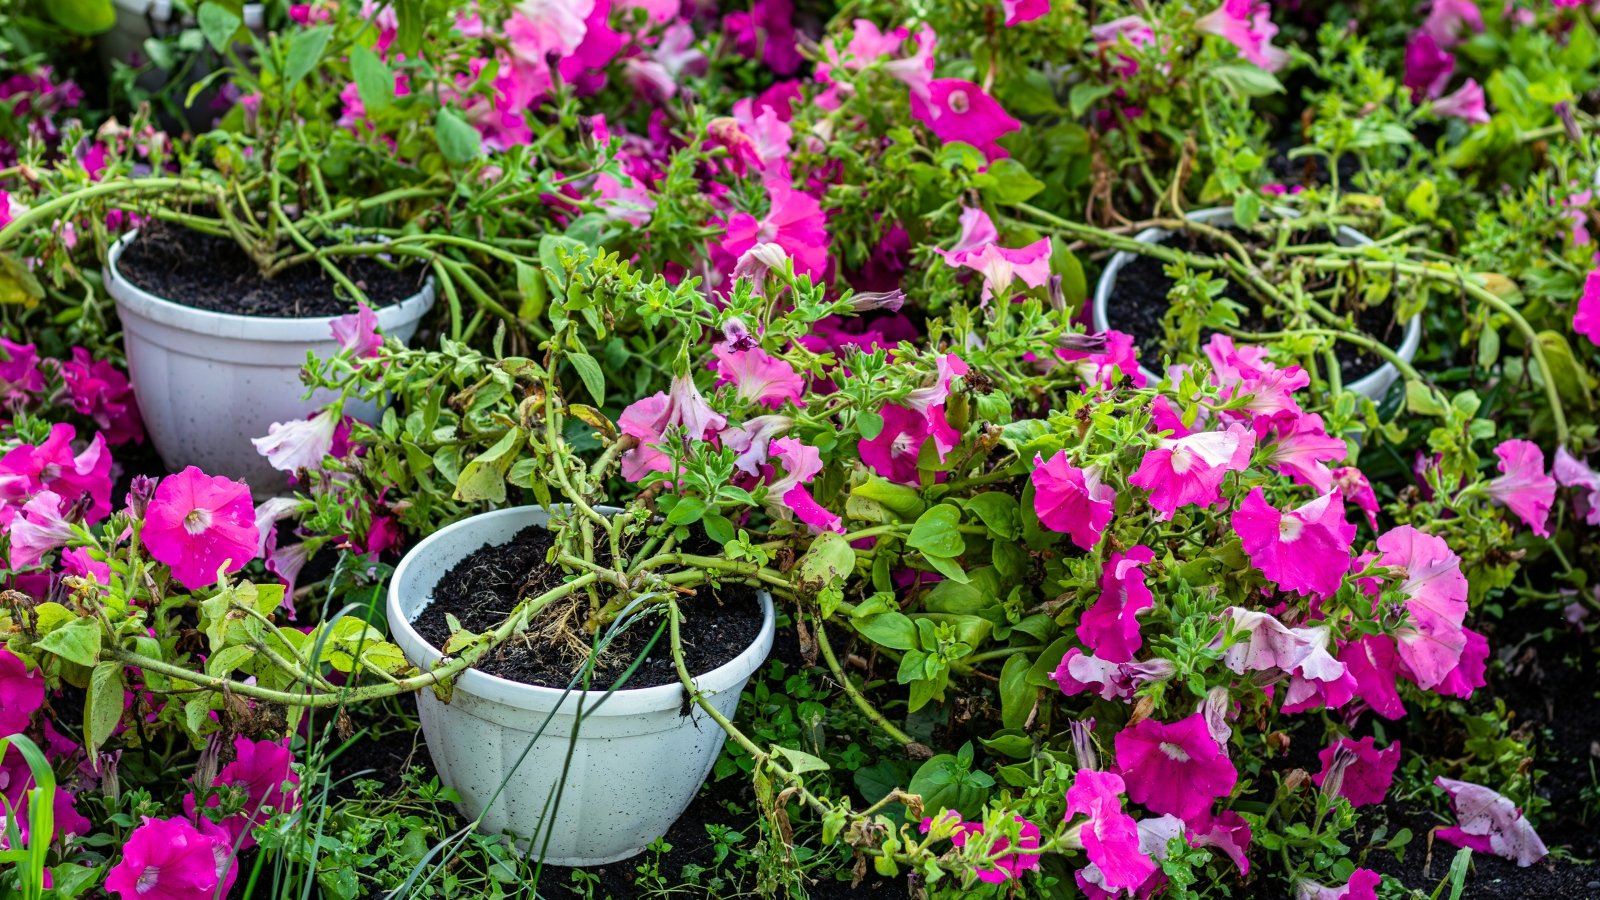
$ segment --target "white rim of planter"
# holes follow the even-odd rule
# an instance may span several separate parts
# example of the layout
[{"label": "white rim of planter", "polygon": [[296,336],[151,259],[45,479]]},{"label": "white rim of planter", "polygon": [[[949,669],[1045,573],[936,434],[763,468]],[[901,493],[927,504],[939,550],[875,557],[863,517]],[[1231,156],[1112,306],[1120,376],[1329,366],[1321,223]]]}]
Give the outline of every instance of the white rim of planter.
[{"label": "white rim of planter", "polygon": [[[1092,310],[1093,328],[1102,334],[1110,329],[1108,310],[1120,270],[1141,255],[1130,251],[1119,251],[1108,262],[1097,283]],[[1344,386],[1344,390],[1359,393],[1377,400],[1382,398],[1374,395],[1386,390],[1399,375],[1392,362],[1385,361],[1382,365],[1353,382]],[[1423,318],[1419,312],[1406,323],[1400,346],[1391,348],[1403,360],[1409,363],[1420,345]],[[1216,224],[1220,219],[1232,224],[1233,212],[1232,207],[1213,207],[1189,212],[1185,217],[1200,224]],[[1371,238],[1347,226],[1338,226],[1336,241],[1344,246],[1359,246],[1375,243]],[[1175,232],[1152,226],[1135,235],[1134,240],[1147,244],[1158,244]],[[1270,207],[1271,213],[1282,218],[1293,218],[1299,216],[1299,211],[1286,207]],[[1151,384],[1159,383],[1163,377],[1140,364],[1140,371]],[[1134,335],[1136,342],[1140,336]]]},{"label": "white rim of planter", "polygon": [[[481,698],[524,710],[549,711],[558,707],[575,709],[581,701],[584,716],[634,716],[682,704],[684,687],[678,682],[645,688],[620,688],[606,696],[604,690],[570,690],[525,684],[469,668],[455,676],[455,688]],[[386,606],[389,630],[409,662],[426,672],[444,655],[419,634],[403,612],[401,587],[414,560],[425,557],[452,532],[468,528],[479,528],[500,518],[523,518],[532,507],[526,506],[491,511],[463,519],[429,535],[410,549],[390,577]],[[762,606],[763,619],[757,638],[733,660],[706,672],[690,672],[695,681],[738,682],[759,668],[771,649],[760,637],[774,626],[775,611],[769,592],[752,588]],[[621,511],[616,508],[600,506],[595,509],[607,517]]]},{"label": "white rim of planter", "polygon": [[[119,272],[118,259],[139,233],[135,228],[116,241],[107,254],[106,271],[107,289],[118,305],[141,317],[175,328],[218,337],[233,337],[265,342],[321,343],[331,339],[329,327],[342,316],[285,318],[221,313],[181,304],[155,295],[131,282]],[[397,303],[374,308],[380,328],[386,331],[407,320],[420,318],[435,302],[434,279],[429,275],[416,293]]]}]

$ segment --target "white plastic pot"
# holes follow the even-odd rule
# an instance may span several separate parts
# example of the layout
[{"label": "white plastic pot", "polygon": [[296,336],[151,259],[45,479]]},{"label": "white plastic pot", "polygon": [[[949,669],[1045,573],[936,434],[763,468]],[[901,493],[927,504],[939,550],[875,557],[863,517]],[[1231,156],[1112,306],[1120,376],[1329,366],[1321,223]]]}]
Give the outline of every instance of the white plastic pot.
[{"label": "white plastic pot", "polygon": [[[1120,251],[1111,258],[1098,281],[1092,307],[1093,326],[1095,331],[1104,332],[1113,327],[1108,314],[1113,305],[1118,275],[1122,267],[1133,262],[1139,255],[1130,251]],[[1378,402],[1384,398],[1390,387],[1400,376],[1393,363],[1386,362],[1380,367],[1344,387]],[[1420,314],[1406,323],[1400,347],[1394,348],[1397,355],[1409,364],[1420,345],[1422,322]],[[1232,228],[1233,212],[1231,207],[1215,207],[1189,212],[1187,218],[1198,223]],[[1336,233],[1336,242],[1343,246],[1356,246],[1374,243],[1370,238],[1346,226],[1341,226]],[[1172,231],[1153,227],[1140,232],[1134,238],[1141,243],[1158,244],[1171,235]],[[1160,380],[1160,376],[1141,365],[1141,371],[1152,384]],[[1285,217],[1298,215],[1292,208],[1273,209],[1274,214]]]},{"label": "white plastic pot", "polygon": [[[522,684],[469,669],[456,678],[449,704],[427,689],[418,694],[419,712],[429,752],[443,782],[461,794],[461,812],[489,833],[511,832],[529,852],[539,854],[549,833],[545,862],[565,866],[601,865],[634,856],[664,834],[684,812],[709,774],[725,742],[725,732],[696,705],[683,714],[685,692],[680,684],[617,691],[571,692]],[[386,610],[391,633],[409,661],[426,671],[442,656],[410,625],[425,608],[441,575],[486,544],[502,544],[530,525],[545,526],[550,515],[541,507],[529,506],[488,512],[453,524],[420,541],[403,559],[391,578]],[[759,592],[764,624],[755,642],[736,659],[694,680],[719,712],[732,719],[744,685],[767,657],[774,639],[774,613],[770,594]],[[544,823],[547,802],[551,802],[576,731],[570,767],[553,822]]]},{"label": "white plastic pot", "polygon": [[[138,232],[130,232],[110,248],[105,283],[118,308],[132,385],[149,437],[170,472],[193,464],[207,473],[245,481],[259,499],[284,490],[286,474],[273,469],[250,441],[265,434],[273,423],[305,418],[335,398],[329,391],[318,391],[308,399],[300,374],[309,350],[324,358],[340,350],[329,329],[335,317],[288,319],[231,315],[193,308],[154,296],[129,282],[119,272],[116,261]],[[421,318],[434,304],[435,292],[430,280],[417,295],[376,311],[381,332],[404,342],[411,340]],[[373,404],[349,402],[344,413],[371,422],[380,412]]]}]

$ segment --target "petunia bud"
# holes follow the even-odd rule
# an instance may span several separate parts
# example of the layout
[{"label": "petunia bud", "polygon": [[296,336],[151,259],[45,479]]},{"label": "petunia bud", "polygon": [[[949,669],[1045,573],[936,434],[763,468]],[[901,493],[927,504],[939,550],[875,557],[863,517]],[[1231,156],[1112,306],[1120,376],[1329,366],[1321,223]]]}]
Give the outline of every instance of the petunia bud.
[{"label": "petunia bud", "polygon": [[751,349],[755,344],[748,327],[743,320],[733,315],[722,323],[722,332],[724,340],[730,349],[734,351],[743,351]]},{"label": "petunia bud", "polygon": [[1075,758],[1080,769],[1099,769],[1099,759],[1093,739],[1093,731],[1095,724],[1094,719],[1082,719],[1069,722],[1070,735]]},{"label": "petunia bud", "polygon": [[126,498],[126,502],[131,515],[138,520],[143,518],[149,502],[154,493],[157,483],[156,479],[141,474],[133,477]]},{"label": "petunia bud", "polygon": [[878,310],[899,311],[904,303],[905,295],[903,291],[897,289],[887,292],[859,292],[852,295],[849,299],[851,309],[856,312],[865,312]]}]

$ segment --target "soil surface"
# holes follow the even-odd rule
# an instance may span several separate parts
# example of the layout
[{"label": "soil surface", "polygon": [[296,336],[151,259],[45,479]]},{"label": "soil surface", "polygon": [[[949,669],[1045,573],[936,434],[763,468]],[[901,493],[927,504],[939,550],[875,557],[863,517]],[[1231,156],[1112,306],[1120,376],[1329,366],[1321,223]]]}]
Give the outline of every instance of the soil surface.
[{"label": "soil surface", "polygon": [[[262,278],[254,262],[230,239],[208,235],[168,223],[154,222],[144,226],[118,259],[118,270],[131,283],[156,296],[187,306],[220,313],[271,318],[304,318],[337,316],[352,312],[354,304],[336,294],[336,282],[318,265],[302,265],[282,272],[269,281]],[[421,268],[397,270],[372,257],[351,257],[336,262],[342,272],[368,295],[369,302],[379,307],[395,304],[417,293],[425,273]]]},{"label": "soil surface", "polygon": [[[497,627],[521,599],[547,592],[568,579],[561,567],[545,562],[555,539],[549,530],[531,525],[502,545],[485,544],[446,573],[433,590],[433,599],[414,624],[420,635],[435,647],[441,647],[452,633],[445,614],[454,615],[464,629],[479,634]],[[571,605],[557,602],[535,617],[528,630],[534,641],[510,640],[478,662],[477,670],[520,683],[565,689],[589,651],[580,617]],[[687,667],[695,674],[708,672],[733,660],[751,646],[761,630],[762,612],[753,589],[731,583],[718,588],[700,587],[696,596],[679,601],[686,620],[681,633]],[[593,684],[610,685],[625,672],[655,635],[660,617],[642,618],[615,637],[596,664]],[[679,683],[666,634],[662,634],[625,687],[638,688]]]},{"label": "soil surface", "polygon": [[[1175,282],[1164,272],[1164,262],[1151,256],[1139,255],[1118,271],[1115,289],[1107,310],[1108,325],[1114,329],[1135,335],[1140,363],[1153,371],[1159,370],[1168,348],[1164,344],[1163,319],[1169,307],[1168,296]],[[1391,305],[1361,307],[1354,316],[1358,330],[1394,347],[1402,342],[1404,327],[1395,321]],[[1256,298],[1231,280],[1226,280],[1226,286],[1217,300],[1228,299],[1240,305],[1239,329],[1251,332],[1270,332],[1282,329],[1280,322],[1266,318]],[[1347,341],[1337,341],[1333,348],[1346,385],[1378,369],[1384,360]],[[1199,255],[1223,256],[1228,249],[1204,235],[1188,233],[1171,235],[1161,243]],[[1296,231],[1293,243],[1320,243],[1328,240],[1327,236]],[[1325,284],[1307,284],[1308,290],[1330,286],[1331,279]],[[1202,331],[1201,344],[1208,340],[1212,331]]]}]

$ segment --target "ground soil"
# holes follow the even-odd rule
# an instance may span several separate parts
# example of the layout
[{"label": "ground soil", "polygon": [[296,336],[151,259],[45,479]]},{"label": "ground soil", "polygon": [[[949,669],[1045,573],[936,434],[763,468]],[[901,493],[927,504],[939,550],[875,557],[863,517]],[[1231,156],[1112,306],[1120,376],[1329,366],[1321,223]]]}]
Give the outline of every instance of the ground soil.
[{"label": "ground soil", "polygon": [[[454,615],[464,629],[478,634],[496,628],[522,598],[539,595],[561,584],[568,577],[560,567],[545,562],[554,540],[550,530],[529,526],[504,545],[484,545],[445,574],[433,591],[433,600],[414,623],[418,632],[435,647],[441,647],[452,633],[445,614]],[[706,673],[734,659],[753,644],[762,625],[762,611],[752,588],[731,584],[716,588],[701,586],[695,596],[679,600],[685,619],[682,636],[686,664],[693,673]],[[531,641],[512,639],[490,653],[476,668],[489,674],[527,684],[564,689],[588,652],[579,611],[570,605],[554,604],[530,623]],[[609,685],[624,673],[655,635],[659,618],[647,618],[628,628],[612,641],[597,663],[593,683]],[[629,689],[674,684],[679,680],[666,637],[663,633],[627,684]],[[547,635],[565,635],[552,641]]]},{"label": "ground soil", "polygon": [[[1169,307],[1168,296],[1175,282],[1165,273],[1163,262],[1151,256],[1139,255],[1118,271],[1116,287],[1106,314],[1110,327],[1136,336],[1139,360],[1148,368],[1158,370],[1166,351],[1162,321]],[[1358,330],[1392,346],[1398,346],[1403,336],[1403,327],[1395,322],[1391,305],[1361,307],[1355,317]],[[1266,318],[1255,298],[1236,283],[1229,281],[1221,296],[1245,308],[1240,315],[1239,329],[1254,332],[1280,331],[1281,324]],[[1333,348],[1340,365],[1342,378],[1347,384],[1377,369],[1382,363],[1381,359],[1348,341],[1337,341]],[[1226,254],[1226,248],[1201,234],[1170,235],[1163,243],[1198,255],[1219,256]],[[1324,242],[1327,236],[1297,232],[1299,242]],[[1202,332],[1202,344],[1212,332]],[[1306,287],[1317,288],[1325,285],[1315,284]]]},{"label": "ground soil", "polygon": [[[214,312],[270,318],[302,318],[336,316],[352,312],[353,303],[337,295],[335,281],[318,265],[305,265],[286,270],[269,281],[262,278],[256,264],[230,239],[208,235],[168,223],[154,222],[145,226],[118,259],[118,269],[129,282],[156,296],[183,305]],[[400,271],[373,257],[350,257],[337,263],[343,273],[367,294],[369,302],[377,306],[391,305],[418,293],[424,273],[419,267]]]}]

